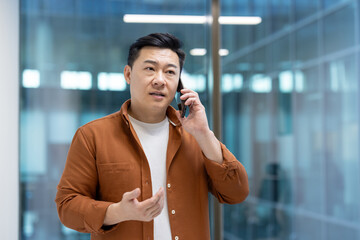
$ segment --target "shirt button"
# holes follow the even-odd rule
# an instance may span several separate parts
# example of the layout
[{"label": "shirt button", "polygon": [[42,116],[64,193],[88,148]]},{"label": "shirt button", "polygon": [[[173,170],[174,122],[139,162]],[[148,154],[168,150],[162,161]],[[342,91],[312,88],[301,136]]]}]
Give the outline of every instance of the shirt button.
[{"label": "shirt button", "polygon": [[177,236],[175,236],[175,240],[179,240],[179,237]]},{"label": "shirt button", "polygon": [[170,188],[171,186],[170,182],[169,184],[168,182],[167,187]]},{"label": "shirt button", "polygon": [[174,215],[175,214],[175,210],[173,210],[170,212]]}]

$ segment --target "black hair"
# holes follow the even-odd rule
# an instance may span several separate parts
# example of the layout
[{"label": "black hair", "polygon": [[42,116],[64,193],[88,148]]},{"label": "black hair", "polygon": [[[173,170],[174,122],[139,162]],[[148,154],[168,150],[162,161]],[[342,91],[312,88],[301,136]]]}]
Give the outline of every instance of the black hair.
[{"label": "black hair", "polygon": [[182,45],[181,41],[173,35],[168,33],[153,33],[146,36],[140,38],[135,41],[130,47],[128,57],[128,64],[131,68],[132,67],[134,62],[138,58],[140,50],[144,47],[149,46],[161,48],[166,48],[170,49],[175,52],[178,56],[179,58],[180,68],[180,72],[181,72],[185,59],[185,52],[181,49]]}]

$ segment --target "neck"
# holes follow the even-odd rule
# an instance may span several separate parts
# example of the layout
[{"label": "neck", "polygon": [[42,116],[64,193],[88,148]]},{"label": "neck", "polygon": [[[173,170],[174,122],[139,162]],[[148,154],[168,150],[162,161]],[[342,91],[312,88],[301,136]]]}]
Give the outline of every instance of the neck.
[{"label": "neck", "polygon": [[153,111],[154,112],[149,111],[148,109],[144,111],[143,110],[139,110],[135,108],[130,105],[129,109],[128,110],[128,114],[132,117],[142,122],[147,123],[158,123],[164,120],[166,116],[166,111],[161,113]]}]

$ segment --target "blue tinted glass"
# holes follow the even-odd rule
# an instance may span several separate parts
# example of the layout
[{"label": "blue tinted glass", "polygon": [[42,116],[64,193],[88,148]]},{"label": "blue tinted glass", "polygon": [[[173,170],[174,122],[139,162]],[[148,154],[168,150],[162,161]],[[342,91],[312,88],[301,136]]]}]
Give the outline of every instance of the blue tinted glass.
[{"label": "blue tinted glass", "polygon": [[319,8],[319,0],[295,0],[295,17],[296,21],[297,21],[315,14]]},{"label": "blue tinted glass", "polygon": [[314,58],[318,56],[318,26],[317,22],[315,22],[302,28],[297,31],[295,36],[296,46],[295,50],[296,56],[296,61],[300,62],[302,61],[306,61]]},{"label": "blue tinted glass", "polygon": [[77,232],[62,225],[59,220],[54,201],[56,192],[56,188],[65,165],[66,157],[73,135],[78,127],[88,122],[119,110],[122,103],[130,97],[129,90],[123,76],[123,69],[127,62],[128,47],[138,38],[153,32],[171,32],[182,40],[187,57],[184,67],[184,85],[198,91],[204,105],[208,106],[206,86],[206,78],[208,71],[209,54],[202,56],[192,56],[189,51],[194,48],[207,48],[207,27],[202,24],[153,24],[125,23],[122,16],[126,13],[147,14],[190,14],[204,16],[208,14],[207,1],[168,1],[150,0],[132,1],[128,0],[112,1],[103,0],[97,1],[50,0],[36,1],[23,0],[21,4],[21,108],[20,159],[22,211],[21,239],[60,240],[89,239],[89,235]]},{"label": "blue tinted glass", "polygon": [[291,5],[292,1],[272,0],[271,3],[271,9],[272,13],[271,16],[271,20],[272,32],[275,32],[282,29],[290,24],[290,17]]},{"label": "blue tinted glass", "polygon": [[[234,206],[224,205],[224,239],[309,239],[313,240],[342,239],[359,239],[359,195],[358,187],[359,157],[359,72],[356,67],[359,63],[358,43],[355,43],[358,14],[354,2],[326,1],[292,1],[295,5],[276,0],[265,3],[261,7],[254,2],[254,13],[266,13],[271,8],[271,29],[274,34],[267,34],[267,28],[262,26],[263,33],[255,32],[262,27],[257,26],[252,30],[253,34],[246,46],[240,45],[236,51],[235,42],[246,33],[245,28],[233,28],[231,32],[225,26],[222,35],[224,48],[235,48],[223,60],[222,70],[223,112],[223,139],[245,166],[249,175],[250,195],[245,202]],[[240,91],[231,85],[234,74],[240,74],[243,78],[243,85]],[[326,12],[320,12],[320,6],[328,7],[334,6]],[[289,7],[289,16],[294,22],[287,21],[285,11]]]},{"label": "blue tinted glass", "polygon": [[[355,35],[354,12],[354,6],[350,5],[334,13],[329,15],[324,18],[324,48],[325,54],[331,53],[335,51],[341,50],[349,47],[353,47],[355,42]],[[334,37],[336,36],[342,36],[340,37]]]}]

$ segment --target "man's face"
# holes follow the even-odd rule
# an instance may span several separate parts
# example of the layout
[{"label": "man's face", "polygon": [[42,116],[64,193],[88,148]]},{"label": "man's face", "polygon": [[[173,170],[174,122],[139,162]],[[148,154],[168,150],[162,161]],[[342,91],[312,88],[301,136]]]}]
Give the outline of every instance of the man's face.
[{"label": "man's face", "polygon": [[127,65],[124,70],[125,79],[130,86],[131,100],[131,108],[139,113],[147,114],[147,113],[155,111],[155,113],[164,113],[169,105],[172,101],[175,95],[180,75],[180,71],[179,58],[175,52],[170,49],[153,47],[145,47],[140,50],[138,58],[134,62],[132,68]]}]

